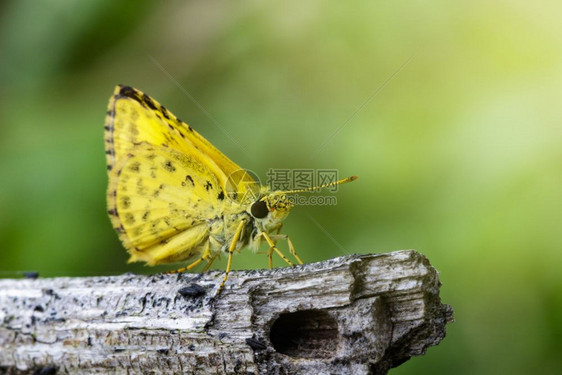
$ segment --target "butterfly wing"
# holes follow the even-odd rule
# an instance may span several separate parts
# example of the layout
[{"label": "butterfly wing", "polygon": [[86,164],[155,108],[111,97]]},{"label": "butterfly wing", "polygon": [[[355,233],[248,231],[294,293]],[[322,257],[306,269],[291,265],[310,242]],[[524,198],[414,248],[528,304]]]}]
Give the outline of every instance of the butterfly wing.
[{"label": "butterfly wing", "polygon": [[141,142],[128,148],[128,154],[120,157],[109,173],[109,185],[107,194],[108,210],[112,223],[124,245],[131,255],[130,261],[142,260],[151,265],[181,261],[192,256],[204,247],[209,235],[209,221],[220,217],[224,195],[218,177],[196,158],[173,149]]},{"label": "butterfly wing", "polygon": [[118,85],[115,89],[114,94],[110,100],[105,123],[105,137],[106,151],[108,170],[113,169],[120,160],[127,157],[132,147],[143,142],[157,146],[168,147],[191,157],[207,168],[220,182],[222,189],[231,194],[231,198],[241,201],[249,195],[256,196],[259,186],[249,174],[229,159],[202,136],[185,123],[180,120],[158,102],[140,91],[131,87]]}]

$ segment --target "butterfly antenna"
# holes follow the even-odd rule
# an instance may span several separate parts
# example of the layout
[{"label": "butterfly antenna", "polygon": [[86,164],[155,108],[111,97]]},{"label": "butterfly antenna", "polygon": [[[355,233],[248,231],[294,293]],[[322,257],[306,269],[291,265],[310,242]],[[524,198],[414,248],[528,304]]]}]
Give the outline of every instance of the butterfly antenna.
[{"label": "butterfly antenna", "polygon": [[284,191],[285,194],[308,192],[318,190],[329,187],[333,186],[350,182],[355,180],[359,177],[355,175],[336,181],[317,186],[307,188]]}]

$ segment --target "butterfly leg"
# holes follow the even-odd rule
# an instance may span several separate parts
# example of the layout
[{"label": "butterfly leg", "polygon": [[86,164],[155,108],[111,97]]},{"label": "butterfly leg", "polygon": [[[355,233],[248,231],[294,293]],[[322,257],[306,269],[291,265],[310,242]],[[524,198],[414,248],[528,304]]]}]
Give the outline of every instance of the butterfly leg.
[{"label": "butterfly leg", "polygon": [[272,239],[275,239],[275,243],[276,243],[278,239],[283,239],[287,240],[289,248],[289,250],[292,256],[297,260],[298,264],[303,264],[303,262],[296,252],[295,248],[292,242],[288,236],[286,235],[280,234],[276,234],[278,235],[272,236]]},{"label": "butterfly leg", "polygon": [[216,254],[208,259],[207,260],[207,264],[203,270],[202,272],[207,272],[216,258],[217,256]]},{"label": "butterfly leg", "polygon": [[[273,247],[270,247],[267,254],[268,258],[268,263],[269,269],[272,269],[273,267],[272,257],[273,251]],[[276,235],[279,235],[283,225],[283,223],[279,223],[278,226],[277,230]],[[276,245],[277,241],[276,239],[274,242],[274,245]]]},{"label": "butterfly leg", "polygon": [[263,236],[267,243],[269,244],[270,248],[268,255],[274,251],[288,264],[291,266],[294,266],[294,264],[277,248],[275,243],[271,238],[266,232],[261,232],[260,235]]},{"label": "butterfly leg", "polygon": [[[267,252],[267,263],[269,267],[269,269],[272,269],[273,267],[273,257],[272,259],[273,253],[273,247],[270,246],[268,251]],[[283,228],[283,223],[279,223],[279,225],[277,225],[277,233],[275,233],[275,235],[276,237],[280,235],[278,234],[281,233],[281,228]],[[277,239],[275,238],[273,242],[274,245],[277,246]]]},{"label": "butterfly leg", "polygon": [[289,249],[290,252],[300,265],[304,264],[303,263],[303,262],[296,252],[293,244],[289,237],[287,236],[286,238],[288,243]]},{"label": "butterfly leg", "polygon": [[210,244],[211,243],[207,242],[205,250],[202,256],[198,259],[192,263],[186,266],[179,269],[167,272],[167,273],[172,274],[180,273],[191,269],[195,267],[201,263],[202,261],[207,260],[209,264],[207,266],[208,268],[214,259],[214,257],[209,261],[210,257]]},{"label": "butterfly leg", "polygon": [[187,266],[183,267],[179,269],[166,272],[166,273],[171,274],[181,273],[185,271],[189,270],[193,268],[206,259],[204,257],[200,257],[200,258],[193,262]]},{"label": "butterfly leg", "polygon": [[220,285],[217,291],[218,295],[225,284],[231,269],[232,256],[234,251],[236,250],[236,246],[239,240],[246,223],[246,220],[242,220],[238,226],[229,248],[229,253],[226,271],[223,280]]}]

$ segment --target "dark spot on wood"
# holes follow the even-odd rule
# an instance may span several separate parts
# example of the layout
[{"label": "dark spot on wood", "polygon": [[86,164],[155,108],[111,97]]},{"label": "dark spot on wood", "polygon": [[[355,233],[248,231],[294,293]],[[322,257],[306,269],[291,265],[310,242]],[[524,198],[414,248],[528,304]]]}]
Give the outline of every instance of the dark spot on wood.
[{"label": "dark spot on wood", "polygon": [[156,106],[150,97],[145,94],[143,94],[143,100],[147,105],[147,106],[153,110],[156,110],[157,108]]},{"label": "dark spot on wood", "polygon": [[164,169],[171,173],[175,172],[176,168],[175,167],[171,161],[172,160],[166,160],[163,164]]},{"label": "dark spot on wood", "polygon": [[262,342],[254,338],[246,338],[246,343],[255,351],[261,351],[267,349],[267,346]]},{"label": "dark spot on wood", "polygon": [[218,194],[217,198],[220,200],[224,200],[225,196],[223,191],[221,190],[222,191]]},{"label": "dark spot on wood", "polygon": [[34,271],[26,271],[28,272],[23,272],[23,274],[24,278],[29,279],[37,279],[39,277],[39,273]]},{"label": "dark spot on wood", "polygon": [[163,355],[168,355],[169,351],[169,349],[163,348],[159,349],[157,349],[156,352]]},{"label": "dark spot on wood", "polygon": [[210,181],[207,180],[205,185],[205,189],[208,191],[213,188],[213,186]]},{"label": "dark spot on wood", "polygon": [[178,290],[178,293],[184,297],[196,297],[204,295],[206,293],[206,289],[201,286],[197,284],[194,283],[190,285],[190,286],[182,288]]},{"label": "dark spot on wood", "polygon": [[55,375],[57,371],[57,368],[53,366],[47,366],[45,367],[41,367],[36,369],[33,373],[33,375]]}]

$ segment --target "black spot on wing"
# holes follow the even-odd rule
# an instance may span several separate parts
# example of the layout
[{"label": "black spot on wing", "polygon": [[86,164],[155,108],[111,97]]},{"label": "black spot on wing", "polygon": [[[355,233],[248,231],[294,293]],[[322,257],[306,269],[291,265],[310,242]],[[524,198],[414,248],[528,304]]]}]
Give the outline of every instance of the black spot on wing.
[{"label": "black spot on wing", "polygon": [[138,98],[137,93],[135,89],[129,86],[121,86],[119,93],[119,95],[132,98],[136,100],[138,100]]},{"label": "black spot on wing", "polygon": [[145,102],[147,106],[153,110],[156,110],[157,108],[156,106],[150,97],[145,94],[143,94],[142,98],[144,102]]},{"label": "black spot on wing", "polygon": [[139,163],[138,161],[131,164],[128,169],[133,172],[138,173],[140,170],[140,161]]},{"label": "black spot on wing", "polygon": [[125,213],[125,222],[132,225],[133,224],[135,223],[135,219],[134,217],[131,213],[127,213],[126,215]]},{"label": "black spot on wing", "polygon": [[195,185],[194,181],[190,175],[186,175],[185,180],[186,181],[190,181],[192,185],[192,186],[196,186]]},{"label": "black spot on wing", "polygon": [[210,181],[207,180],[205,185],[205,189],[208,191],[213,188],[213,186]]},{"label": "black spot on wing", "polygon": [[176,169],[174,165],[171,161],[172,160],[166,160],[163,164],[164,169],[171,173],[175,172]]},{"label": "black spot on wing", "polygon": [[130,201],[130,197],[126,196],[123,196],[121,199],[121,206],[124,208],[129,208],[131,203]]},{"label": "black spot on wing", "polygon": [[218,194],[217,198],[220,200],[224,200],[225,196],[223,191],[221,190],[222,191]]}]

